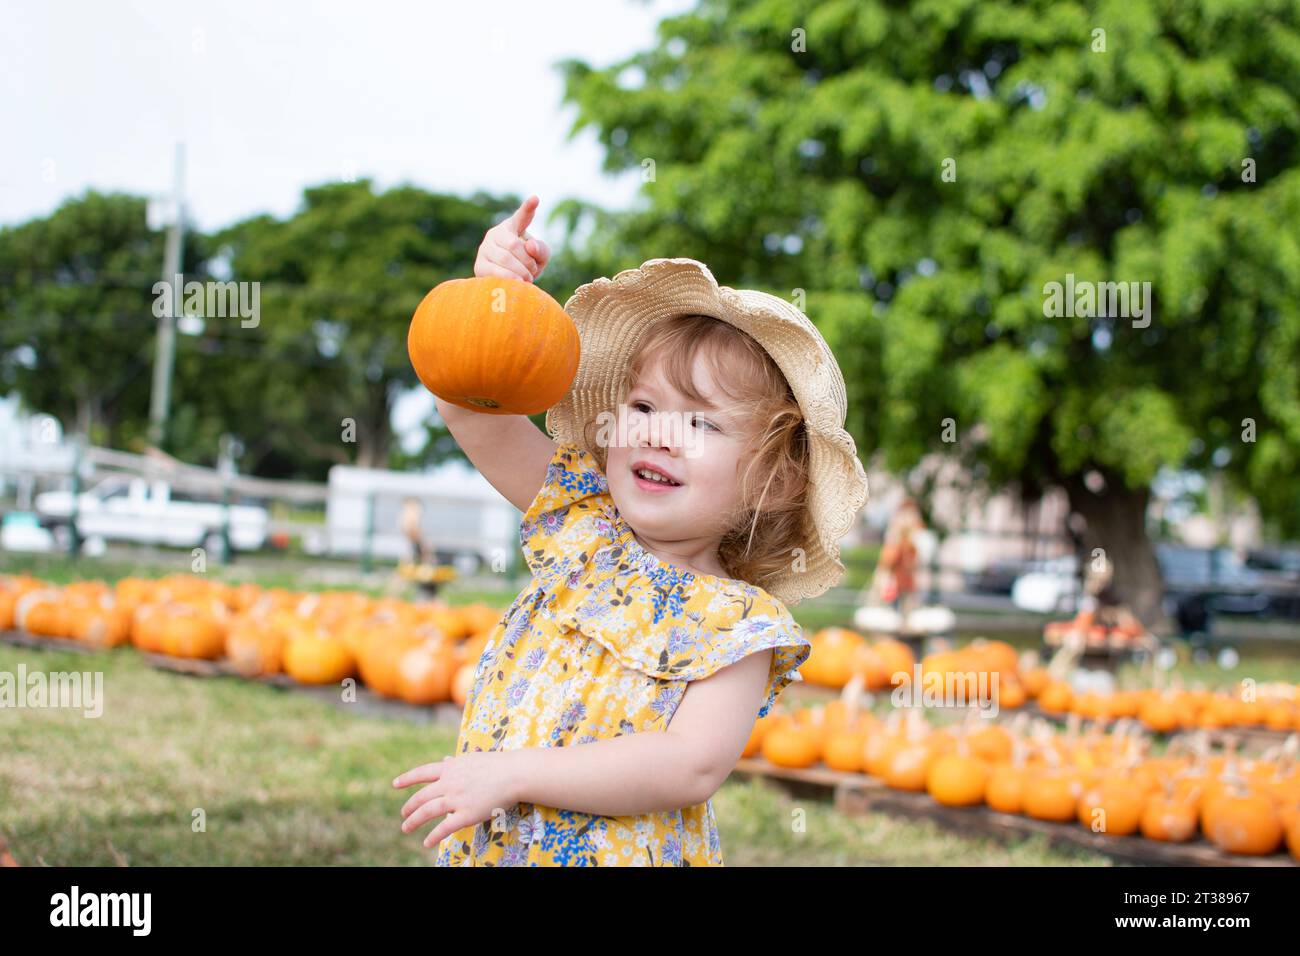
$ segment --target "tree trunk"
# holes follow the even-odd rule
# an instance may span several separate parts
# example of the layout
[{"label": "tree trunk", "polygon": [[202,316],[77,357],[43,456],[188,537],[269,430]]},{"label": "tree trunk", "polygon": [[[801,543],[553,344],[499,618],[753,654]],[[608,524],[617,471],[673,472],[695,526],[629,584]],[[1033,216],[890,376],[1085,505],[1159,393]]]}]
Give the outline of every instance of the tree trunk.
[{"label": "tree trunk", "polygon": [[386,468],[393,435],[390,422],[391,408],[385,388],[370,389],[371,414],[364,417],[358,416],[358,442],[356,463],[358,467],[371,468]]},{"label": "tree trunk", "polygon": [[1072,511],[1082,516],[1087,525],[1082,532],[1086,560],[1091,560],[1095,549],[1101,548],[1114,568],[1113,586],[1121,601],[1155,634],[1164,636],[1174,633],[1173,624],[1162,607],[1163,589],[1162,575],[1146,530],[1145,518],[1150,495],[1149,489],[1128,489],[1116,475],[1106,475],[1106,487],[1098,495],[1088,488],[1080,474],[1069,478],[1065,483]]}]

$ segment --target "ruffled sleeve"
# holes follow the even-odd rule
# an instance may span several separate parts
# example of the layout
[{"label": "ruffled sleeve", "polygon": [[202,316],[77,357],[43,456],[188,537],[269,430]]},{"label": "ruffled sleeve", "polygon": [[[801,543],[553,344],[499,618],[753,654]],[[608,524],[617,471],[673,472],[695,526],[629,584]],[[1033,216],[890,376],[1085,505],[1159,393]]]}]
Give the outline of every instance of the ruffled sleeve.
[{"label": "ruffled sleeve", "polygon": [[663,591],[652,586],[612,589],[609,579],[596,588],[567,596],[557,608],[560,627],[578,630],[600,643],[625,666],[660,680],[690,681],[703,679],[751,654],[768,649],[774,650],[762,704],[756,717],[767,716],[784,687],[802,679],[797,670],[810,656],[811,646],[802,629],[782,604],[760,588],[744,585],[714,595],[704,613],[687,609],[676,615],[668,615],[658,625],[651,623],[650,604]]},{"label": "ruffled sleeve", "polygon": [[[575,444],[559,444],[548,466],[543,483],[522,519],[520,526],[520,542],[528,564],[534,574],[541,573],[553,563],[547,557],[554,556],[574,532],[578,522],[595,514],[608,500],[608,483],[595,458]],[[584,531],[590,528],[584,524]]]},{"label": "ruffled sleeve", "polygon": [[764,700],[757,714],[758,719],[767,716],[783,689],[792,683],[803,679],[796,669],[810,657],[811,647],[801,627],[788,613],[782,615],[750,617],[741,621],[731,633],[731,641],[723,656],[724,662],[707,671],[711,673],[750,654],[770,648],[774,651],[765,688]]}]

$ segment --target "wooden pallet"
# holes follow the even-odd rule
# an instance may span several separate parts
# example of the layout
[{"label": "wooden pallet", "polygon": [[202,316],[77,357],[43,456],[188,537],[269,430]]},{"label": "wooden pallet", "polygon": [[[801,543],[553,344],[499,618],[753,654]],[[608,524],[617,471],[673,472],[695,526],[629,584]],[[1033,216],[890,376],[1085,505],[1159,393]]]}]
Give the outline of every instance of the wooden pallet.
[{"label": "wooden pallet", "polygon": [[[463,711],[458,705],[447,701],[432,705],[417,705],[381,696],[358,683],[354,690],[355,700],[344,700],[341,686],[335,685],[310,685],[301,683],[284,674],[247,677],[241,674],[227,661],[183,658],[149,652],[135,651],[151,666],[174,673],[200,677],[232,677],[256,682],[317,697],[351,713],[403,719],[415,722],[459,728]],[[0,632],[0,641],[12,645],[43,650],[67,650],[75,653],[94,654],[98,650],[68,639],[38,637],[20,632]]]},{"label": "wooden pallet", "polygon": [[737,773],[769,779],[794,793],[829,792],[836,810],[851,816],[877,812],[908,819],[926,820],[966,836],[988,836],[1008,843],[1042,835],[1052,846],[1087,850],[1124,863],[1171,866],[1261,867],[1296,866],[1296,861],[1284,853],[1262,858],[1223,854],[1202,838],[1185,844],[1164,843],[1139,836],[1110,836],[1096,833],[1079,823],[1059,823],[997,812],[984,806],[961,808],[942,806],[927,794],[891,789],[878,779],[866,775],[833,770],[820,764],[806,769],[781,768],[761,758],[741,758],[734,769]]},{"label": "wooden pallet", "polygon": [[0,632],[0,642],[16,646],[34,649],[64,651],[77,654],[91,654],[98,653],[98,649],[80,643],[71,639],[41,637],[14,630]]},{"label": "wooden pallet", "polygon": [[300,692],[328,702],[344,710],[369,716],[395,717],[421,723],[459,727],[462,716],[462,709],[454,703],[444,702],[431,705],[418,705],[378,695],[358,682],[349,695],[356,699],[345,701],[342,688],[338,684],[315,685],[302,683],[283,673],[249,677],[239,673],[229,662],[182,658],[148,652],[140,652],[142,657],[154,667],[191,676],[210,677],[221,676],[253,681],[285,690]]}]

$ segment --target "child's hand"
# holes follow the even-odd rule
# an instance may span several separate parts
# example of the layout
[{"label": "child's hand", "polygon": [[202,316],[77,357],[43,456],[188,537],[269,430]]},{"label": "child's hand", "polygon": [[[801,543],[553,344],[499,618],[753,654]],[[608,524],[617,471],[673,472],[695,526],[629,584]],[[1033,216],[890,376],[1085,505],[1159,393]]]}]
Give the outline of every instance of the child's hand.
[{"label": "child's hand", "polygon": [[496,276],[531,282],[538,278],[549,261],[550,251],[544,242],[531,236],[526,230],[533,218],[539,202],[537,196],[529,196],[512,216],[488,230],[478,250],[474,268],[475,277]]},{"label": "child's hand", "polygon": [[415,767],[394,778],[393,787],[402,788],[418,783],[429,784],[411,796],[401,810],[403,832],[411,832],[435,817],[447,815],[423,841],[426,848],[434,846],[447,836],[465,827],[493,819],[494,811],[501,811],[518,802],[513,757],[518,751],[494,751],[445,756],[441,761]]}]

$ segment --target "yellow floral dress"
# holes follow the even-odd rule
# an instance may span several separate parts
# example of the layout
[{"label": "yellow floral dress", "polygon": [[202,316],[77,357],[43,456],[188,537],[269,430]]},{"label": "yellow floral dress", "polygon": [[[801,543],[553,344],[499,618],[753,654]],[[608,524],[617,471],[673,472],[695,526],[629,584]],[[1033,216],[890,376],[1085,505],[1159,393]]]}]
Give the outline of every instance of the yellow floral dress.
[{"label": "yellow floral dress", "polygon": [[[459,732],[455,753],[576,745],[626,734],[665,731],[691,680],[702,679],[756,651],[774,649],[766,696],[756,716],[765,716],[812,649],[783,603],[763,590],[743,581],[689,572],[667,563],[642,548],[618,511],[596,459],[576,445],[560,444],[550,463],[543,486],[523,517],[519,537],[534,577],[499,620],[478,664]],[[495,819],[457,830],[440,843],[435,865],[536,866],[723,865],[712,800],[679,810],[627,816],[604,816],[519,802]]]}]

